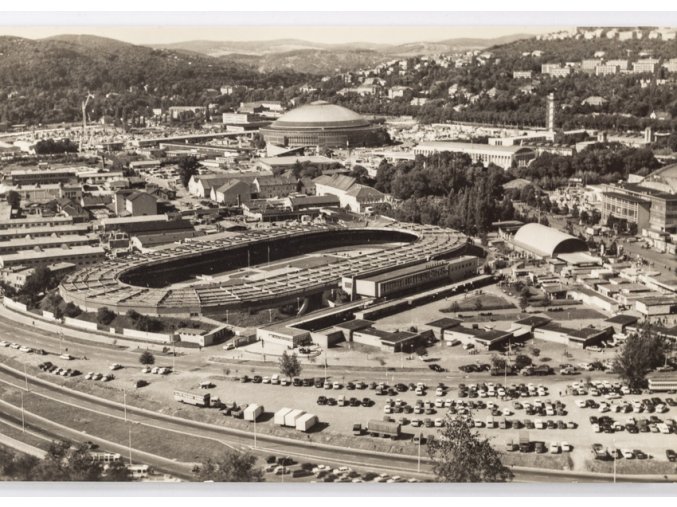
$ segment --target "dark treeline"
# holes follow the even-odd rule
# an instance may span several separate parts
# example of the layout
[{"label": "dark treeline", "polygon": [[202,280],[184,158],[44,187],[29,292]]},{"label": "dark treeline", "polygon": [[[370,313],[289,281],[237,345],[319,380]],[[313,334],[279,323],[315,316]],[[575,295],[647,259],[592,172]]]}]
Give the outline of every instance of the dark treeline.
[{"label": "dark treeline", "polygon": [[509,178],[502,168],[491,165],[486,169],[480,164],[473,164],[469,156],[464,154],[446,152],[427,157],[419,156],[413,161],[405,161],[393,165],[384,160],[378,169],[375,187],[379,190],[390,193],[399,201],[388,213],[398,220],[449,227],[471,234],[484,233],[494,221],[514,218],[515,214],[511,200],[504,199],[502,186]]}]

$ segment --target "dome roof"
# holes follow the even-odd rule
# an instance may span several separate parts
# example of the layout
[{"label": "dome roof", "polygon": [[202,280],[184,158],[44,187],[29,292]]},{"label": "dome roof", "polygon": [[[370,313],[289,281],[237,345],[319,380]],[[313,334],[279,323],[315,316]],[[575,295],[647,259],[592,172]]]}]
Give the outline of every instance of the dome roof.
[{"label": "dome roof", "polygon": [[677,193],[677,163],[668,165],[655,171],[646,177],[644,181],[642,181],[641,185],[649,188],[653,188],[660,191],[671,193]]},{"label": "dome roof", "polygon": [[529,223],[522,226],[514,235],[513,241],[520,246],[538,255],[545,257],[553,257],[559,253],[567,253],[587,250],[586,244],[578,238],[565,233],[551,227],[536,223]]},{"label": "dome roof", "polygon": [[315,101],[292,110],[282,116],[270,126],[274,129],[285,128],[335,128],[358,127],[365,127],[369,126],[369,122],[360,115],[342,106],[329,103],[325,101]]}]

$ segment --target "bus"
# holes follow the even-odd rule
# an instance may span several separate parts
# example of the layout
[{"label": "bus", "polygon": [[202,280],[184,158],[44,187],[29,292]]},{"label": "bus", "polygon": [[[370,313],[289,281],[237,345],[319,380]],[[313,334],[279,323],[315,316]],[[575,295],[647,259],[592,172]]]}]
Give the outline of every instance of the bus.
[{"label": "bus", "polygon": [[677,377],[672,378],[648,378],[648,385],[649,391],[654,392],[660,392],[677,391]]}]

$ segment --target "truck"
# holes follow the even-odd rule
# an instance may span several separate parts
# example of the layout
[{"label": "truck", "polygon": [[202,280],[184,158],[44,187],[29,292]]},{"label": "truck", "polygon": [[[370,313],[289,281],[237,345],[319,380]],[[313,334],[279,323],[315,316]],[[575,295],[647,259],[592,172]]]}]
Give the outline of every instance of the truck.
[{"label": "truck", "polygon": [[400,436],[401,428],[401,424],[394,421],[385,421],[374,419],[368,421],[367,426],[367,432],[373,436],[388,437],[394,440]]},{"label": "truck", "polygon": [[284,426],[295,428],[296,424],[296,420],[306,413],[304,410],[298,409],[294,409],[285,415],[284,420]]},{"label": "truck", "polygon": [[285,424],[285,416],[291,412],[293,410],[290,408],[284,407],[277,411],[274,415],[274,423],[277,425],[284,426]]},{"label": "truck", "polygon": [[203,407],[210,407],[210,393],[195,393],[175,390],[173,393],[174,399],[179,402],[196,406]]},{"label": "truck", "polygon": [[250,421],[254,422],[261,416],[264,410],[263,406],[254,403],[247,406],[243,413],[243,419],[246,421]]},{"label": "truck", "polygon": [[319,421],[317,415],[307,413],[296,419],[295,429],[301,431],[306,432],[312,429]]}]

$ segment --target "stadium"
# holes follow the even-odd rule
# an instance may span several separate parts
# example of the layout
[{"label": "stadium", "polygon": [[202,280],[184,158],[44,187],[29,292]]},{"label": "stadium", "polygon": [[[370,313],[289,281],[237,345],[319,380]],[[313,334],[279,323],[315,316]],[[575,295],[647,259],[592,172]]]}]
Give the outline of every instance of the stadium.
[{"label": "stadium", "polygon": [[374,146],[382,144],[386,136],[381,128],[373,125],[366,119],[360,115],[344,107],[323,101],[315,101],[292,110],[282,116],[268,127],[260,129],[266,142],[274,145],[288,147],[318,146],[330,148],[339,148],[365,146]]},{"label": "stadium", "polygon": [[131,309],[143,314],[155,316],[166,315],[185,316],[222,314],[225,310],[269,308],[317,295],[338,287],[342,277],[388,268],[401,267],[428,260],[456,257],[464,253],[467,244],[465,236],[448,229],[410,224],[395,223],[382,227],[300,226],[252,231],[217,239],[202,239],[123,259],[111,259],[94,266],[89,266],[68,276],[59,286],[63,299],[91,312],[104,307],[122,315]]}]

